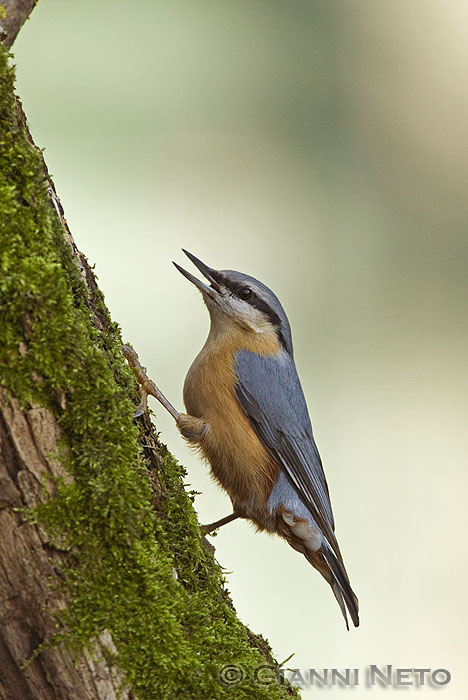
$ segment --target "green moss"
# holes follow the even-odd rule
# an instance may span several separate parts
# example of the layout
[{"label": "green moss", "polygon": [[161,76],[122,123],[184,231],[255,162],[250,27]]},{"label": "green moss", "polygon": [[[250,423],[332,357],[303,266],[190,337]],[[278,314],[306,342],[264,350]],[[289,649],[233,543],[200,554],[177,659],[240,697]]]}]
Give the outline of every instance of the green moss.
[{"label": "green moss", "polygon": [[[55,536],[68,554],[63,570],[68,602],[57,638],[79,653],[107,628],[117,648],[116,662],[139,700],[174,697],[195,698],[252,698],[281,698],[291,692],[276,684],[266,687],[246,680],[231,690],[219,682],[219,670],[229,663],[243,668],[248,675],[266,660],[236,616],[223,585],[221,570],[203,545],[190,497],[183,488],[183,470],[161,444],[158,476],[161,492],[157,509],[146,461],[138,443],[139,429],[145,431],[144,420],[137,427],[132,418],[136,384],[122,357],[119,328],[110,321],[99,290],[87,291],[64,237],[60,220],[50,202],[41,156],[29,143],[13,100],[13,72],[4,49],[0,50],[0,364],[1,384],[26,407],[30,401],[47,407],[55,414],[63,434],[61,457],[65,467],[73,476],[73,483],[57,482],[54,497],[38,506],[33,516]],[[93,324],[96,313],[102,321],[99,331]]]}]

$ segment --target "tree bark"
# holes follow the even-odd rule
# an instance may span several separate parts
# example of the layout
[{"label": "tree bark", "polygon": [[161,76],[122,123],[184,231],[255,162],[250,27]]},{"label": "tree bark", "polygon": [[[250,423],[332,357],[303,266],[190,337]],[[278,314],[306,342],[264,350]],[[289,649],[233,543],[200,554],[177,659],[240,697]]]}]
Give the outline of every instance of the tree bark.
[{"label": "tree bark", "polygon": [[37,0],[1,0],[0,5],[0,39],[7,48],[11,47],[19,31],[37,3]]},{"label": "tree bark", "polygon": [[[53,592],[50,585],[58,573],[54,563],[59,564],[61,557],[44,530],[26,523],[20,511],[26,507],[33,507],[40,498],[44,476],[64,476],[60,464],[50,455],[56,452],[59,433],[55,418],[47,409],[37,406],[23,411],[15,398],[8,401],[3,391],[0,400],[0,530],[2,534],[2,543],[0,551],[0,595],[1,617],[0,652],[0,698],[7,700],[19,700],[67,698],[79,700],[86,698],[100,698],[117,699],[121,678],[101,661],[96,663],[90,654],[82,655],[77,666],[71,654],[57,648],[44,651],[26,668],[21,668],[42,641],[54,633],[54,613],[65,605],[65,599],[61,594]],[[104,633],[100,642],[113,649],[112,639]],[[129,698],[130,694],[125,691],[122,697]]]},{"label": "tree bark", "polygon": [[[13,94],[13,75],[4,50],[0,45],[0,618],[0,700],[111,700],[118,698],[231,698],[230,678],[222,675],[224,665],[239,669],[236,698],[282,698],[294,692],[282,682],[257,683],[255,672],[266,664],[273,674],[279,674],[267,643],[240,624],[223,584],[221,572],[200,532],[189,494],[183,488],[184,473],[157,438],[148,416],[132,421],[132,406],[139,400],[136,383],[123,358],[119,328],[111,320],[89,265],[74,243],[41,153],[32,142],[19,101]],[[8,16],[7,45],[11,45],[22,21],[13,12]],[[29,13],[22,2],[17,3],[24,19]]]}]

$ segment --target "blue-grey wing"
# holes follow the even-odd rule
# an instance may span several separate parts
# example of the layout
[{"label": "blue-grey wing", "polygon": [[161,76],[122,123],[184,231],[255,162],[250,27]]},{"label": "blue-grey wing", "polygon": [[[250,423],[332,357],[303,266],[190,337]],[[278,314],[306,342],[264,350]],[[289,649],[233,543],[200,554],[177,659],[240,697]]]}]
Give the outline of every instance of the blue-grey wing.
[{"label": "blue-grey wing", "polygon": [[334,523],[327,485],[320,457],[313,436],[311,424],[305,400],[293,359],[286,352],[281,351],[275,356],[262,356],[243,350],[237,353],[234,369],[237,377],[236,392],[237,397],[259,438],[275,458],[300,498],[335,551],[340,556],[334,533]]}]

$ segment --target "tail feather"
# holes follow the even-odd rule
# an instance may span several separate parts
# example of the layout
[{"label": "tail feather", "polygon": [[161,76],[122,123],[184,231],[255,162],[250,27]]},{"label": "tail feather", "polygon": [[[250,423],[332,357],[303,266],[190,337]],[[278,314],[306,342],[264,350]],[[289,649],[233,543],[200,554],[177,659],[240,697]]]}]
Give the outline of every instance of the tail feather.
[{"label": "tail feather", "polygon": [[347,609],[354,625],[359,627],[358,600],[351,587],[337,541],[333,536],[331,543],[325,538],[316,525],[311,524],[310,516],[303,518],[282,506],[278,510],[276,521],[276,532],[282,536],[292,548],[302,553],[314,568],[318,570],[331,587],[342,612],[348,631],[349,629],[347,614]]},{"label": "tail feather", "polygon": [[346,626],[346,627],[349,632],[349,626],[348,619],[345,602],[344,602],[340,587],[335,581],[331,581],[330,584],[336,599],[340,607]]},{"label": "tail feather", "polygon": [[355,628],[359,626],[359,616],[358,611],[359,607],[358,600],[352,589],[344,566],[336,556],[325,540],[321,551],[331,574],[331,579],[329,582],[342,611],[348,629],[349,629],[346,611],[347,607]]}]

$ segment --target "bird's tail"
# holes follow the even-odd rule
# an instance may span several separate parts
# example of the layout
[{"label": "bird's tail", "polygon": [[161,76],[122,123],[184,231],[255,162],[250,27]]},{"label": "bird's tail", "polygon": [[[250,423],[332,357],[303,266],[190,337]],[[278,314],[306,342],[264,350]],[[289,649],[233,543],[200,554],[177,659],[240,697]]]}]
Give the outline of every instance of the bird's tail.
[{"label": "bird's tail", "polygon": [[348,631],[349,629],[347,614],[347,609],[354,625],[359,627],[358,600],[351,587],[338,544],[332,532],[330,532],[330,540],[321,533],[317,526],[311,526],[310,517],[304,518],[294,514],[285,509],[276,520],[276,531],[288,542],[291,547],[305,555],[310,564],[319,571],[331,587],[342,612]]},{"label": "bird's tail", "polygon": [[317,567],[327,581],[328,581],[339,604],[348,630],[349,630],[346,608],[349,612],[353,623],[355,627],[359,627],[359,616],[358,612],[359,608],[358,600],[351,587],[343,562],[336,555],[325,539],[320,551],[323,556],[325,566]]}]

